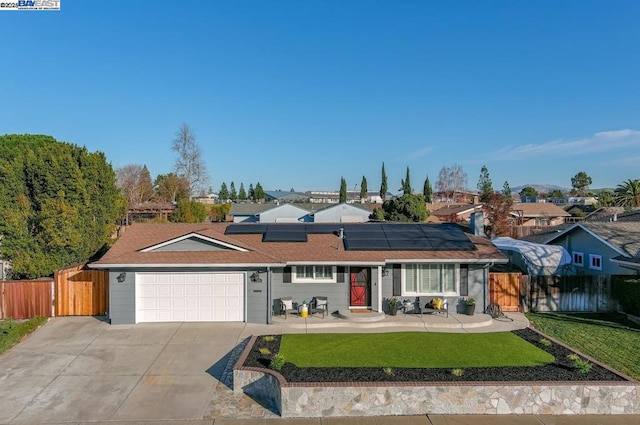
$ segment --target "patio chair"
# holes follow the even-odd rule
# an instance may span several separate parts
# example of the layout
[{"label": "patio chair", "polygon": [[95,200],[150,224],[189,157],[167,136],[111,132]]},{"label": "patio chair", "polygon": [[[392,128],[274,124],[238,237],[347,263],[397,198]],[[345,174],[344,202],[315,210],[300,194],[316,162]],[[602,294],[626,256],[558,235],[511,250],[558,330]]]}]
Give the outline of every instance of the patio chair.
[{"label": "patio chair", "polygon": [[287,314],[298,314],[298,309],[293,307],[293,302],[292,297],[288,296],[290,297],[281,297],[280,300],[280,315],[284,315],[285,319],[287,318]]},{"label": "patio chair", "polygon": [[315,313],[321,314],[323,319],[325,316],[325,314],[329,315],[328,302],[328,297],[324,296],[316,296],[312,301],[310,315],[317,314]]}]

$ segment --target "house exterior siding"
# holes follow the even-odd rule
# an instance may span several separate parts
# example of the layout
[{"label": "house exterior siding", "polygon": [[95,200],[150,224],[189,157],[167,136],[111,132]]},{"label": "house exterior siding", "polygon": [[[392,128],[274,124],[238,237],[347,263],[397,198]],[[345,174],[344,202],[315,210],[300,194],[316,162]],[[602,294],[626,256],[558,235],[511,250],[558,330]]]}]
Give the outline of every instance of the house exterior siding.
[{"label": "house exterior siding", "polygon": [[254,272],[248,272],[248,277],[244,280],[247,282],[246,293],[246,322],[251,323],[259,323],[263,324],[268,322],[270,312],[267,307],[268,287],[268,281],[267,273],[261,273],[260,276],[261,282],[252,282],[249,277]]},{"label": "house exterior siding", "polygon": [[[117,325],[120,324],[135,324],[135,272],[131,270],[110,270],[109,275],[109,317],[111,324]],[[126,272],[126,279],[122,282],[118,282],[117,278],[122,272]]]},{"label": "house exterior siding", "polygon": [[[633,270],[622,267],[615,263],[609,260],[621,254],[603,242],[580,228],[577,228],[572,231],[554,240],[551,244],[563,246],[573,257],[573,252],[579,252],[583,253],[583,267],[573,265],[572,267],[577,275],[621,275],[636,274]],[[590,255],[600,255],[602,258],[601,262],[602,270],[597,270],[590,267]]]},{"label": "house exterior siding", "polygon": [[314,222],[319,223],[329,223],[352,222],[367,222],[371,213],[370,211],[344,203],[324,209],[319,211],[314,214]]}]

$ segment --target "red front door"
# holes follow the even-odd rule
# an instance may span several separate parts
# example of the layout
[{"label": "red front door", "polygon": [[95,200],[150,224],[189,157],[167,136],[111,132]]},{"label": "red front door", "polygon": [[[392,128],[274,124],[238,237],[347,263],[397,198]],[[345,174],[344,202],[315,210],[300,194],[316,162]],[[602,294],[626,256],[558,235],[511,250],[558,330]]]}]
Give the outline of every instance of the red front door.
[{"label": "red front door", "polygon": [[369,277],[370,273],[370,268],[351,268],[350,277],[350,306],[361,306],[365,307],[370,305],[370,281]]}]

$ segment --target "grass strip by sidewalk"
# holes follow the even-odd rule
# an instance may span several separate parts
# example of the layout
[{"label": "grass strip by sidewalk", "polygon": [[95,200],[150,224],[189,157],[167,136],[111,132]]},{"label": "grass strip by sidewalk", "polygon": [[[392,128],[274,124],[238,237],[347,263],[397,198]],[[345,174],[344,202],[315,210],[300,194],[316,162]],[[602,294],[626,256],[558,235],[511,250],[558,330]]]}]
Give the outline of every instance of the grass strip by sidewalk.
[{"label": "grass strip by sidewalk", "polygon": [[431,368],[495,367],[508,366],[537,366],[555,362],[553,356],[509,332],[472,334],[452,333],[399,332],[393,333],[343,334],[284,334],[281,339],[280,352],[288,362],[294,363],[299,367],[386,367]]},{"label": "grass strip by sidewalk", "polygon": [[36,317],[34,318],[23,321],[6,320],[0,321],[0,353],[4,352],[16,344],[26,335],[36,330],[40,326],[46,322],[48,318],[42,317]]},{"label": "grass strip by sidewalk", "polygon": [[640,380],[640,326],[629,321],[624,315],[613,313],[604,314],[586,313],[526,313],[529,319],[538,330],[623,373],[635,379]]}]

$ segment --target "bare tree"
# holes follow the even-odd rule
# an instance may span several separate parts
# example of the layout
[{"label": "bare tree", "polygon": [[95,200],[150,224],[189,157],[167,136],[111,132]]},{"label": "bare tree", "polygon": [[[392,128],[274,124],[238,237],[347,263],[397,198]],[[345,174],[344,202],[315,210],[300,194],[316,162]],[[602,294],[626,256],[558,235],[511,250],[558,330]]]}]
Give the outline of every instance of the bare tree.
[{"label": "bare tree", "polygon": [[467,175],[459,164],[454,164],[452,167],[444,166],[440,170],[436,184],[437,190],[441,193],[441,197],[448,201],[456,202],[456,194],[464,191],[467,187]]},{"label": "bare tree", "polygon": [[451,168],[451,178],[454,194],[454,199],[457,193],[461,193],[467,190],[467,182],[468,181],[466,172],[463,171],[462,166],[458,164],[454,164]]},{"label": "bare tree", "polygon": [[116,179],[117,185],[126,197],[130,205],[138,204],[149,201],[153,199],[154,193],[153,186],[149,172],[146,165],[132,164],[115,169],[116,175]]},{"label": "bare tree", "polygon": [[202,157],[201,149],[196,142],[196,137],[193,131],[187,123],[183,123],[178,130],[172,143],[172,150],[177,153],[175,165],[175,170],[177,175],[184,178],[188,182],[189,196],[189,200],[198,188],[206,184],[208,180],[207,169]]}]

